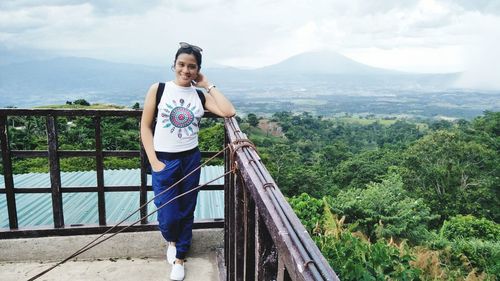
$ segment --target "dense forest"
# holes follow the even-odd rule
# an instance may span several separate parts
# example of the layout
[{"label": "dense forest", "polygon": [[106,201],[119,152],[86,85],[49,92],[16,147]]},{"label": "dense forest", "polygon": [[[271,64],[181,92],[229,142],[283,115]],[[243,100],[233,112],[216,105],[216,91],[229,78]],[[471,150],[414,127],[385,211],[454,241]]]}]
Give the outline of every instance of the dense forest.
[{"label": "dense forest", "polygon": [[500,112],[487,112],[471,121],[461,120],[455,122],[439,121],[376,120],[324,118],[304,113],[299,115],[281,111],[268,120],[261,120],[250,113],[246,119],[246,130],[259,149],[260,154],[277,183],[331,265],[342,280],[496,280],[500,274],[500,189]]},{"label": "dense forest", "polygon": [[[500,274],[500,155],[500,112],[487,112],[469,121],[408,120],[367,118],[328,118],[305,113],[277,112],[268,119],[251,114],[238,119],[242,129],[256,145],[259,153],[268,169],[326,258],[342,280],[496,280]],[[8,121],[12,149],[29,150],[48,149],[44,119],[33,117],[11,117]],[[102,123],[103,147],[107,150],[139,149],[138,118],[105,118]],[[95,149],[93,120],[87,117],[59,117],[58,124],[60,149]],[[199,145],[204,150],[220,151],[223,141],[223,124],[219,121],[204,119]],[[47,159],[13,159],[14,173],[48,172]],[[61,158],[61,167],[63,171],[95,170],[94,158]],[[105,159],[105,168],[137,168],[140,160],[109,157]],[[90,106],[79,101],[64,107]]]}]

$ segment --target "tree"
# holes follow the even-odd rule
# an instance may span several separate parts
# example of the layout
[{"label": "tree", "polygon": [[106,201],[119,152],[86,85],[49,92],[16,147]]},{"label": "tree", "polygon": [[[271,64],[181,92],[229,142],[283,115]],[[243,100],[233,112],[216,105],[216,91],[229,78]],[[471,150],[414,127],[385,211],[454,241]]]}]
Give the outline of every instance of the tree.
[{"label": "tree", "polygon": [[256,127],[258,126],[259,121],[257,117],[254,113],[249,113],[247,116],[247,121],[251,126]]},{"label": "tree", "polygon": [[387,173],[389,167],[396,166],[401,162],[399,153],[388,149],[381,149],[373,151],[367,151],[354,155],[353,157],[341,162],[333,171],[333,181],[341,188],[364,188],[366,184],[377,181],[379,178]]},{"label": "tree", "polygon": [[499,219],[500,202],[497,195],[499,166],[496,153],[482,144],[472,140],[466,140],[463,134],[457,131],[436,131],[419,140],[404,153],[404,167],[403,178],[407,189],[424,199],[434,212],[442,215],[441,220],[461,214],[471,214],[481,217],[485,217],[495,220]]},{"label": "tree", "polygon": [[301,220],[302,223],[310,234],[312,234],[317,226],[323,224],[323,212],[325,205],[323,200],[312,197],[306,193],[302,193],[287,200],[294,211]]},{"label": "tree", "polygon": [[74,101],[73,104],[78,105],[86,106],[90,106],[90,103],[88,102],[84,99],[78,99]]},{"label": "tree", "polygon": [[413,199],[403,187],[403,182],[400,175],[391,171],[380,183],[369,183],[365,189],[351,189],[340,191],[338,195],[331,198],[329,203],[333,212],[341,216],[346,216],[346,222],[352,223],[356,225],[356,230],[360,230],[374,240],[378,238],[393,238],[407,239],[414,243],[423,241],[427,235],[427,225],[433,217],[430,212],[430,208],[426,205],[422,199]]}]

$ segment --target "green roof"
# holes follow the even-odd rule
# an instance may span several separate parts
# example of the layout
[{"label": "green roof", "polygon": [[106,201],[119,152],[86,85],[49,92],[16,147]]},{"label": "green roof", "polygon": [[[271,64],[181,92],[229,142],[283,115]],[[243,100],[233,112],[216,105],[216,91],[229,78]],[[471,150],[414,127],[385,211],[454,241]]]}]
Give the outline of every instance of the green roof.
[{"label": "green roof", "polygon": [[[24,194],[16,194],[16,203],[19,227],[52,226],[53,222],[51,199],[51,193],[38,194],[26,193]],[[88,224],[98,224],[97,199],[97,193],[93,192],[85,193],[63,193],[63,208],[65,225]],[[105,192],[105,199],[107,224],[111,225],[120,221],[140,207],[139,192]],[[224,217],[224,190],[200,191],[194,216],[195,220],[214,219],[220,219]],[[104,170],[104,176],[105,186],[135,186],[140,185],[140,169],[123,169],[121,170]],[[61,183],[63,187],[97,187],[97,176],[95,171],[85,171],[83,172],[61,172]],[[14,188],[50,188],[50,175],[46,173],[29,173],[25,174],[14,175]],[[224,166],[204,166],[201,172],[200,185],[224,174]],[[0,194],[0,228],[9,228],[9,223],[5,194]],[[139,220],[139,211],[126,221],[133,222]],[[148,214],[157,208],[151,201],[148,205]],[[223,184],[225,180],[221,178],[210,185]],[[3,175],[0,179],[0,188],[5,188]],[[156,213],[149,217],[147,221],[156,221]],[[149,201],[154,195],[151,191],[147,193]],[[148,174],[148,185],[151,185],[151,176]]]}]

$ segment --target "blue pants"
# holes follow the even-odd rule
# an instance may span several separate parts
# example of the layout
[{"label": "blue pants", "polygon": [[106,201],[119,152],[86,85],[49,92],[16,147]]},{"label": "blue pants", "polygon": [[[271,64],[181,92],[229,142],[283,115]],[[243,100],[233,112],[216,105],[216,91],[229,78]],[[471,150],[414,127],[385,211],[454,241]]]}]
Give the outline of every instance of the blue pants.
[{"label": "blue pants", "polygon": [[[174,200],[159,210],[157,216],[159,224],[159,228],[163,236],[167,241],[176,242],[176,258],[180,259],[184,259],[191,244],[192,236],[192,229],[194,218],[194,212],[197,200],[198,190],[197,190],[180,197]],[[152,185],[155,196],[166,189],[199,166],[201,162],[201,154],[198,148],[196,148],[185,152],[173,153],[157,152],[158,159],[166,164],[165,168],[158,172],[152,171]],[[156,198],[154,202],[157,208],[161,206],[176,196],[192,189],[199,185],[200,173],[199,169],[181,182]]]}]

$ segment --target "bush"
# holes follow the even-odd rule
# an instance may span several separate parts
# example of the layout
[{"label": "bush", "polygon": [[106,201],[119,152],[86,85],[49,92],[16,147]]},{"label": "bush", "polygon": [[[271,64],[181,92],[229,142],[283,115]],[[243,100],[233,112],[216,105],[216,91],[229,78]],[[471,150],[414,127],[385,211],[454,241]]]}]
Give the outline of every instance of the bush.
[{"label": "bush", "polygon": [[325,208],[324,225],[324,232],[314,237],[313,238],[321,251],[341,280],[419,280],[420,270],[411,266],[410,263],[414,258],[411,254],[410,248],[404,243],[397,245],[392,242],[388,242],[382,239],[372,243],[359,233],[352,233],[343,227],[343,219],[339,220],[330,212],[328,208]]},{"label": "bush", "polygon": [[73,104],[78,105],[86,106],[90,106],[90,103],[84,99],[78,99],[74,101]]},{"label": "bush", "polygon": [[464,255],[466,258],[470,267],[476,268],[480,271],[483,271],[490,275],[495,276],[500,276],[500,242],[496,241],[487,241],[476,239],[460,239],[452,242],[452,248],[455,256],[459,256]]},{"label": "bush", "polygon": [[459,215],[455,217],[452,217],[449,221],[445,221],[440,231],[440,235],[445,238],[450,240],[463,239],[480,239],[490,241],[500,241],[500,225],[492,221],[488,220],[484,218],[479,219],[471,215],[463,216]]},{"label": "bush", "polygon": [[346,191],[342,191],[334,198],[332,198],[330,204],[334,213],[346,216],[347,222],[357,225],[356,229],[366,234],[373,240],[380,238],[388,238],[392,237],[400,239],[407,239],[411,242],[416,244],[425,240],[428,236],[427,225],[433,217],[430,212],[430,208],[424,203],[422,199],[412,199],[404,189],[401,177],[396,173],[389,173],[381,183],[372,183],[368,184],[366,189],[351,189]]}]

